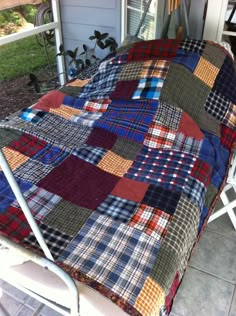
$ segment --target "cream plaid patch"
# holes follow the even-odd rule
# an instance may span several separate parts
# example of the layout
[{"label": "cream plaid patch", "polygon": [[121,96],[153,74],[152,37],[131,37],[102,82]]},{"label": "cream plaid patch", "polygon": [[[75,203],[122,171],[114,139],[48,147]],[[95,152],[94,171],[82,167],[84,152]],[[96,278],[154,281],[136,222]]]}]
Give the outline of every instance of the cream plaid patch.
[{"label": "cream plaid patch", "polygon": [[73,81],[68,83],[67,86],[78,87],[82,87],[88,83],[89,81],[89,79],[81,80],[82,79],[77,79]]},{"label": "cream plaid patch", "polygon": [[[5,148],[2,149],[3,153],[4,154],[9,165],[11,169],[12,170],[14,171],[15,170],[23,164],[30,158],[16,151],[5,147]],[[2,170],[1,168],[0,166],[0,170]]]},{"label": "cream plaid patch", "polygon": [[232,103],[231,103],[227,111],[223,121],[224,124],[232,128],[235,128],[236,126],[236,105]]},{"label": "cream plaid patch", "polygon": [[49,112],[53,114],[57,115],[66,119],[70,119],[71,117],[75,115],[79,115],[81,112],[82,111],[65,105],[62,105],[58,108],[50,108]]},{"label": "cream plaid patch", "polygon": [[148,60],[143,63],[143,68],[141,74],[141,78],[154,77],[165,79],[167,74],[170,62],[165,60]]},{"label": "cream plaid patch", "polygon": [[204,58],[202,57],[200,57],[200,59],[196,68],[194,72],[194,75],[197,77],[207,85],[212,88],[214,84],[216,78],[219,72],[219,69]]},{"label": "cream plaid patch", "polygon": [[108,152],[99,163],[97,166],[103,170],[110,173],[115,175],[121,177],[126,173],[131,166],[133,162],[133,161],[125,159],[118,155],[110,151],[108,151]]}]

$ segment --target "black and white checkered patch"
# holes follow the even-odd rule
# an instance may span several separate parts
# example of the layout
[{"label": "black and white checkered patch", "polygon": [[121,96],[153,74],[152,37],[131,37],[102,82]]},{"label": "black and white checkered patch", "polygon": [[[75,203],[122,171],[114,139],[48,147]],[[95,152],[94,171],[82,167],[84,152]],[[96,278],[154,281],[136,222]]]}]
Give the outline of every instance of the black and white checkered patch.
[{"label": "black and white checkered patch", "polygon": [[[70,241],[71,241],[72,237],[61,232],[53,228],[42,223],[39,223],[38,225],[41,232],[48,247],[51,252],[54,259],[57,259],[60,255],[61,253]],[[33,232],[31,232],[24,240],[24,244],[34,248],[38,250],[42,250],[38,243],[35,237]]]},{"label": "black and white checkered patch", "polygon": [[116,220],[123,222],[127,222],[133,214],[137,207],[138,203],[129,200],[123,199],[117,196],[109,195],[100,205],[97,209],[96,211],[97,211],[102,214],[106,214],[108,216]]},{"label": "black and white checkered patch", "polygon": [[96,147],[92,147],[87,145],[73,151],[72,154],[73,154],[81,159],[82,159],[86,161],[95,165],[97,165],[107,152],[107,150],[102,148]]},{"label": "black and white checkered patch", "polygon": [[180,47],[181,48],[188,51],[195,52],[202,54],[203,51],[205,47],[206,43],[206,41],[196,40],[190,39],[186,39],[182,41],[181,40]]},{"label": "black and white checkered patch", "polygon": [[216,91],[212,91],[210,92],[205,105],[205,109],[207,112],[218,120],[222,122],[228,109],[230,105],[230,101],[221,94]]}]

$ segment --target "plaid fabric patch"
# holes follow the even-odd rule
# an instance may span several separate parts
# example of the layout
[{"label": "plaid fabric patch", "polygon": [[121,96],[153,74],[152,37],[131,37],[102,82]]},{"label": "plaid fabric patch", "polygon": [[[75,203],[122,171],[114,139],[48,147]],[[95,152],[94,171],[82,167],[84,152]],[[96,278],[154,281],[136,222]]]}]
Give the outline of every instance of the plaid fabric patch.
[{"label": "plaid fabric patch", "polygon": [[5,129],[0,128],[0,148],[7,146],[10,148],[11,148],[11,143],[13,143],[19,139],[21,137],[22,133],[17,131]]},{"label": "plaid fabric patch", "polygon": [[222,124],[220,125],[221,135],[221,142],[222,146],[230,150],[232,147],[232,146],[235,141],[236,137],[236,131],[235,129],[233,130],[227,126],[226,126]]},{"label": "plaid fabric patch", "polygon": [[[3,153],[12,171],[16,170],[18,168],[23,164],[30,158],[16,151],[5,147],[5,148],[2,149],[2,153]],[[0,171],[2,170],[0,165]]]},{"label": "plaid fabric patch", "polygon": [[151,123],[151,124],[148,130],[147,136],[145,137],[144,144],[145,145],[152,148],[171,148],[173,144],[176,134],[177,133],[173,131],[168,128],[163,126],[157,125],[155,123]]},{"label": "plaid fabric patch", "polygon": [[[182,191],[186,184],[190,173],[196,160],[196,158],[191,155],[184,153],[176,151],[170,151],[160,150],[144,147],[138,155],[132,166],[128,171],[125,176],[125,177],[133,179],[139,181],[161,186],[166,189],[178,191]],[[142,166],[145,165],[145,168]]]},{"label": "plaid fabric patch", "polygon": [[112,101],[109,99],[103,99],[101,100],[94,100],[86,101],[83,108],[85,111],[92,112],[102,112],[102,113],[106,112],[107,109],[109,105]]},{"label": "plaid fabric patch", "polygon": [[219,68],[216,67],[205,59],[206,58],[200,57],[200,59],[194,72],[194,75],[197,77],[210,87],[212,88],[214,84],[216,78],[219,72]]},{"label": "plaid fabric patch", "polygon": [[108,63],[105,68],[100,70],[81,91],[80,96],[80,98],[89,99],[104,99],[108,98],[111,93],[115,88],[116,83],[118,79],[119,74],[122,68],[121,65],[111,65]]},{"label": "plaid fabric patch", "polygon": [[207,187],[208,187],[208,183],[209,184],[212,171],[212,169],[210,165],[205,162],[198,159],[197,159],[194,164],[194,166],[191,172],[191,176],[197,179],[201,182]]},{"label": "plaid fabric patch", "polygon": [[165,293],[163,289],[151,278],[148,276],[139,294],[134,306],[141,314],[142,315],[156,315],[165,316],[160,314],[160,310],[165,304]]},{"label": "plaid fabric patch", "polygon": [[200,57],[196,52],[192,52],[188,51],[188,52],[182,49],[180,49],[177,51],[177,55],[173,60],[174,63],[180,64],[184,66],[192,72],[193,72],[197,65]]},{"label": "plaid fabric patch", "polygon": [[170,130],[177,131],[179,126],[183,111],[179,108],[173,106],[173,105],[163,102],[159,101],[159,103],[156,114],[153,121],[159,125],[162,125],[170,129]]},{"label": "plaid fabric patch", "polygon": [[[16,199],[14,194],[3,172],[0,172],[0,202],[1,200],[0,207],[0,214],[6,212],[6,210],[14,201]],[[28,183],[16,178],[16,180],[19,186],[22,193],[23,193],[29,189],[32,185],[29,183]]]},{"label": "plaid fabric patch", "polygon": [[138,80],[130,80],[128,81],[118,81],[116,85],[115,90],[110,94],[110,98],[113,100],[126,100],[130,101],[131,100],[135,90],[136,90],[137,87],[139,82]]},{"label": "plaid fabric patch", "polygon": [[226,98],[220,93],[216,91],[211,91],[206,101],[205,106],[205,110],[211,115],[217,119],[217,120],[222,122],[226,114],[226,113],[230,106],[230,101]]},{"label": "plaid fabric patch", "polygon": [[65,151],[58,147],[53,146],[49,144],[40,150],[31,158],[37,160],[40,162],[45,165],[57,166],[69,156],[68,152]]},{"label": "plaid fabric patch", "polygon": [[[182,196],[179,202],[173,219],[168,227],[168,230],[164,240],[165,246],[172,250],[178,257],[179,261],[178,263],[179,267],[179,273],[181,278],[185,269],[193,246],[197,236],[198,231],[199,219],[199,210],[197,206],[192,204],[189,200]],[[162,277],[161,272],[159,277]],[[162,285],[162,283],[158,283]]]},{"label": "plaid fabric patch", "polygon": [[46,141],[51,144],[69,149],[78,147],[84,144],[88,137],[91,131],[90,127],[78,125],[77,123],[72,122],[68,121],[63,118],[50,114],[48,114],[43,121],[38,124],[34,127],[29,127],[24,130],[29,133]]},{"label": "plaid fabric patch", "polygon": [[207,41],[197,40],[190,39],[186,39],[182,41],[181,41],[179,46],[180,48],[191,52],[195,52],[201,54],[202,54],[203,51],[206,45]]},{"label": "plaid fabric patch", "polygon": [[65,250],[59,260],[79,270],[83,273],[92,278],[117,294],[129,303],[133,305],[150,271],[158,251],[159,243],[156,239],[129,226],[115,222],[102,215],[92,214],[78,234],[72,241]]},{"label": "plaid fabric patch", "polygon": [[129,225],[146,233],[150,235],[158,240],[163,239],[163,238],[166,234],[169,223],[173,217],[169,215],[169,214],[162,211],[153,207],[145,205],[146,204],[141,204],[138,208],[134,215],[132,217],[129,222]]},{"label": "plaid fabric patch", "polygon": [[95,121],[99,119],[102,115],[102,113],[94,112],[81,111],[80,115],[76,116],[73,116],[71,119],[71,121],[82,125],[85,126],[92,127],[94,125]]},{"label": "plaid fabric patch", "polygon": [[47,113],[43,111],[38,110],[30,108],[25,108],[18,114],[20,118],[26,121],[33,123],[37,123],[43,119],[43,118]]},{"label": "plaid fabric patch", "polygon": [[16,208],[11,206],[10,205],[5,213],[0,213],[0,228],[1,234],[12,238],[16,241],[20,241],[30,233],[31,229],[25,216],[21,209]]},{"label": "plaid fabric patch", "polygon": [[173,191],[162,188],[151,184],[148,188],[148,189],[142,201],[142,204],[146,204],[147,205],[161,210],[171,215],[173,215],[176,209],[176,207],[180,198],[180,194]]},{"label": "plaid fabric patch", "polygon": [[155,113],[157,106],[157,102],[151,100],[135,101],[121,101],[117,100],[112,102],[109,106],[107,110],[99,120],[95,122],[95,126],[100,128],[105,129],[119,136],[139,143],[143,143],[144,138]]},{"label": "plaid fabric patch", "polygon": [[38,138],[31,135],[25,134],[23,134],[18,140],[12,141],[8,148],[10,148],[19,152],[29,157],[32,157],[41,150],[46,147],[47,143],[45,141],[38,139]]},{"label": "plaid fabric patch", "polygon": [[73,108],[70,107],[65,105],[62,105],[58,108],[51,108],[49,109],[49,113],[51,113],[62,117],[69,120],[72,116],[80,114],[81,110]]},{"label": "plaid fabric patch", "polygon": [[133,161],[125,159],[114,153],[110,151],[108,151],[101,160],[98,164],[97,166],[101,169],[105,171],[115,175],[119,177],[123,177],[123,176],[131,166],[133,162]]},{"label": "plaid fabric patch", "polygon": [[223,64],[226,54],[225,50],[219,45],[213,42],[207,42],[205,46],[204,50],[202,54],[203,57],[218,68],[221,68]]},{"label": "plaid fabric patch", "polygon": [[227,111],[223,120],[223,124],[227,125],[229,127],[234,129],[236,126],[236,105],[232,103],[230,103],[230,105]]},{"label": "plaid fabric patch", "polygon": [[45,165],[40,162],[36,160],[31,160],[31,159],[22,165],[17,169],[13,173],[16,178],[22,179],[22,180],[30,183],[35,184],[47,175],[51,171],[55,168],[51,165]]},{"label": "plaid fabric patch", "polygon": [[[66,95],[63,100],[63,105],[76,109],[82,109],[84,105],[85,101],[85,100],[76,96],[72,96],[71,93],[69,94],[69,91],[67,92],[69,95]],[[77,93],[80,93],[80,92],[82,89],[83,88],[79,88],[79,92],[77,91]],[[67,89],[70,87],[66,87]],[[76,89],[77,90],[78,90],[78,88]],[[74,89],[76,88],[72,88]]]},{"label": "plaid fabric patch", "polygon": [[176,150],[191,154],[197,156],[198,156],[203,142],[202,140],[200,141],[192,137],[185,136],[183,133],[177,133],[173,143],[172,148],[174,150]]},{"label": "plaid fabric patch", "polygon": [[132,97],[132,99],[153,99],[158,100],[160,97],[161,89],[164,83],[164,80],[157,78],[142,78],[144,79],[140,79],[136,90],[135,91]]},{"label": "plaid fabric patch", "polygon": [[80,207],[77,205],[67,201],[63,200],[56,204],[52,210],[46,216],[43,221],[43,223],[70,236],[75,236],[81,228],[92,213],[92,211],[88,209]]},{"label": "plaid fabric patch", "polygon": [[159,78],[164,80],[166,77],[169,67],[170,62],[166,60],[149,60],[144,62],[143,61],[142,68],[141,77],[144,78],[152,78],[154,77]]},{"label": "plaid fabric patch", "polygon": [[134,43],[128,54],[128,61],[144,61],[152,59],[171,59],[175,57],[180,42],[179,40],[167,39],[162,39],[160,40],[155,40],[145,41]]},{"label": "plaid fabric patch", "polygon": [[72,153],[74,155],[81,159],[86,161],[95,165],[97,165],[105,155],[107,152],[107,150],[99,147],[93,147],[86,145],[87,146],[82,146],[79,148],[74,150]]},{"label": "plaid fabric patch", "polygon": [[[60,255],[67,245],[71,240],[71,236],[69,236],[49,226],[42,223],[38,223],[39,228],[48,247],[54,259],[56,260]],[[33,232],[32,232],[26,236],[23,241],[24,245],[32,247],[40,251],[41,251],[41,248],[38,243],[36,238],[35,237]]]},{"label": "plaid fabric patch", "polygon": [[126,223],[134,213],[137,207],[138,203],[116,196],[112,195],[108,195],[108,196],[99,206],[99,207],[95,210],[101,214],[106,215],[117,221],[121,222]]},{"label": "plaid fabric patch", "polygon": [[234,65],[232,60],[230,57],[226,56],[224,62],[216,79],[214,87],[214,90],[219,91],[219,92],[233,103],[236,104],[236,75]]},{"label": "plaid fabric patch", "polygon": [[66,84],[66,86],[78,87],[82,87],[88,83],[90,81],[87,79],[82,80],[80,79],[76,79]]},{"label": "plaid fabric patch", "polygon": [[131,62],[133,63],[128,63],[124,65],[119,75],[118,80],[121,81],[138,80],[141,78],[141,75],[143,67],[143,63],[141,62]]},{"label": "plaid fabric patch", "polygon": [[198,205],[199,209],[202,210],[204,203],[206,191],[206,188],[203,183],[196,179],[192,177],[189,177],[188,181],[184,189],[184,193],[186,196],[188,198],[197,205]]},{"label": "plaid fabric patch", "polygon": [[[24,196],[28,204],[28,205],[36,220],[40,220],[44,218],[62,198],[57,195],[56,195],[36,186],[37,185],[33,185],[29,190],[24,193]],[[17,208],[20,208],[19,204],[16,199],[11,206],[13,206]]]},{"label": "plaid fabric patch", "polygon": [[119,137],[118,137],[114,145],[111,150],[114,153],[128,160],[134,160],[140,151],[142,147],[142,145],[132,141]]}]

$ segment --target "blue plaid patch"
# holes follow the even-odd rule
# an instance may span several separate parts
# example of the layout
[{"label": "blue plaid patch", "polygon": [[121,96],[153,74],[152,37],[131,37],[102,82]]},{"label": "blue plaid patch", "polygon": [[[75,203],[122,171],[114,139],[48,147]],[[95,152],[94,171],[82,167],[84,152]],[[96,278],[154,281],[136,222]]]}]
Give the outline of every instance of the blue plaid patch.
[{"label": "blue plaid patch", "polygon": [[112,65],[113,64],[106,63],[105,67],[101,67],[101,68],[97,74],[83,87],[80,94],[80,98],[89,99],[104,99],[108,98],[112,91],[114,91],[118,78],[118,76],[122,68],[120,64],[116,64]]},{"label": "blue plaid patch", "polygon": [[128,221],[135,211],[138,205],[138,203],[118,197],[118,196],[109,195],[100,205],[100,206],[95,210],[102,214],[104,214],[114,219],[115,220],[125,223]]},{"label": "blue plaid patch", "polygon": [[91,127],[93,126],[95,121],[99,119],[102,115],[102,113],[82,111],[80,115],[72,116],[72,118],[70,120],[73,122],[78,123],[82,125]]},{"label": "blue plaid patch", "polygon": [[67,246],[59,260],[73,268],[78,269],[83,273],[92,278],[126,300],[129,304],[134,304],[141,289],[154,264],[157,253],[160,247],[160,242],[155,238],[132,227],[115,222],[105,216],[96,214],[92,214],[82,228],[79,233]]},{"label": "blue plaid patch", "polygon": [[[181,192],[185,186],[187,182],[192,169],[196,160],[196,158],[188,153],[184,153],[179,151],[162,150],[158,150],[150,148],[144,146],[140,153],[137,156],[132,166],[125,175],[125,177],[139,181],[160,186],[165,189],[173,190],[177,192]],[[145,168],[142,167],[145,165]]]},{"label": "blue plaid patch", "polygon": [[199,206],[200,210],[202,210],[204,203],[206,191],[206,188],[203,183],[196,179],[192,177],[189,177],[188,181],[184,189],[184,192],[188,198]]},{"label": "blue plaid patch", "polygon": [[30,108],[25,108],[19,113],[19,117],[24,120],[33,123],[37,123],[43,119],[43,117],[48,113],[43,111]]},{"label": "blue plaid patch", "polygon": [[65,96],[63,100],[63,105],[69,106],[73,108],[79,109],[83,109],[84,103],[85,105],[86,100],[79,98],[78,98],[71,96]]},{"label": "blue plaid patch", "polygon": [[81,159],[86,161],[95,165],[97,165],[107,152],[107,150],[102,148],[96,147],[94,147],[86,145],[87,146],[83,146],[78,149],[76,149],[71,153],[73,154]]},{"label": "blue plaid patch", "polygon": [[106,112],[102,116],[102,117],[95,122],[94,126],[105,129],[119,136],[142,144],[145,137],[149,126],[152,121],[157,109],[158,105],[156,101],[147,100],[139,101],[126,101],[114,100],[109,106]]},{"label": "blue plaid patch", "polygon": [[180,49],[177,51],[177,55],[172,61],[175,63],[180,64],[184,66],[190,70],[192,72],[194,71],[197,65],[200,58],[200,55],[195,52],[188,52],[184,50]]},{"label": "blue plaid patch", "polygon": [[132,97],[132,99],[154,99],[158,100],[160,97],[160,95],[161,89],[164,83],[164,80],[159,78],[142,78],[144,79],[140,79],[136,90],[135,91]]},{"label": "blue plaid patch", "polygon": [[35,159],[45,165],[49,165],[56,166],[66,159],[69,155],[69,153],[65,151],[58,147],[53,146],[49,144],[47,144],[44,148],[38,151],[38,153],[33,156],[32,159]]}]

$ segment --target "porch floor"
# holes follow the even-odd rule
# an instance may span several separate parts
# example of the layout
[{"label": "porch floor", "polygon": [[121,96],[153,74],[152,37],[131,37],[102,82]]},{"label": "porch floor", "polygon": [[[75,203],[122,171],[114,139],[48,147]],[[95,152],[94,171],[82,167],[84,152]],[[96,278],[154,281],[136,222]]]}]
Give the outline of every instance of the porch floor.
[{"label": "porch floor", "polygon": [[[205,230],[199,242],[191,259],[183,280],[175,299],[170,316],[236,316],[236,232],[231,223],[227,214],[209,224]],[[7,283],[0,280],[0,316],[60,316],[58,313],[25,294]],[[219,201],[217,209],[221,204]]]}]

